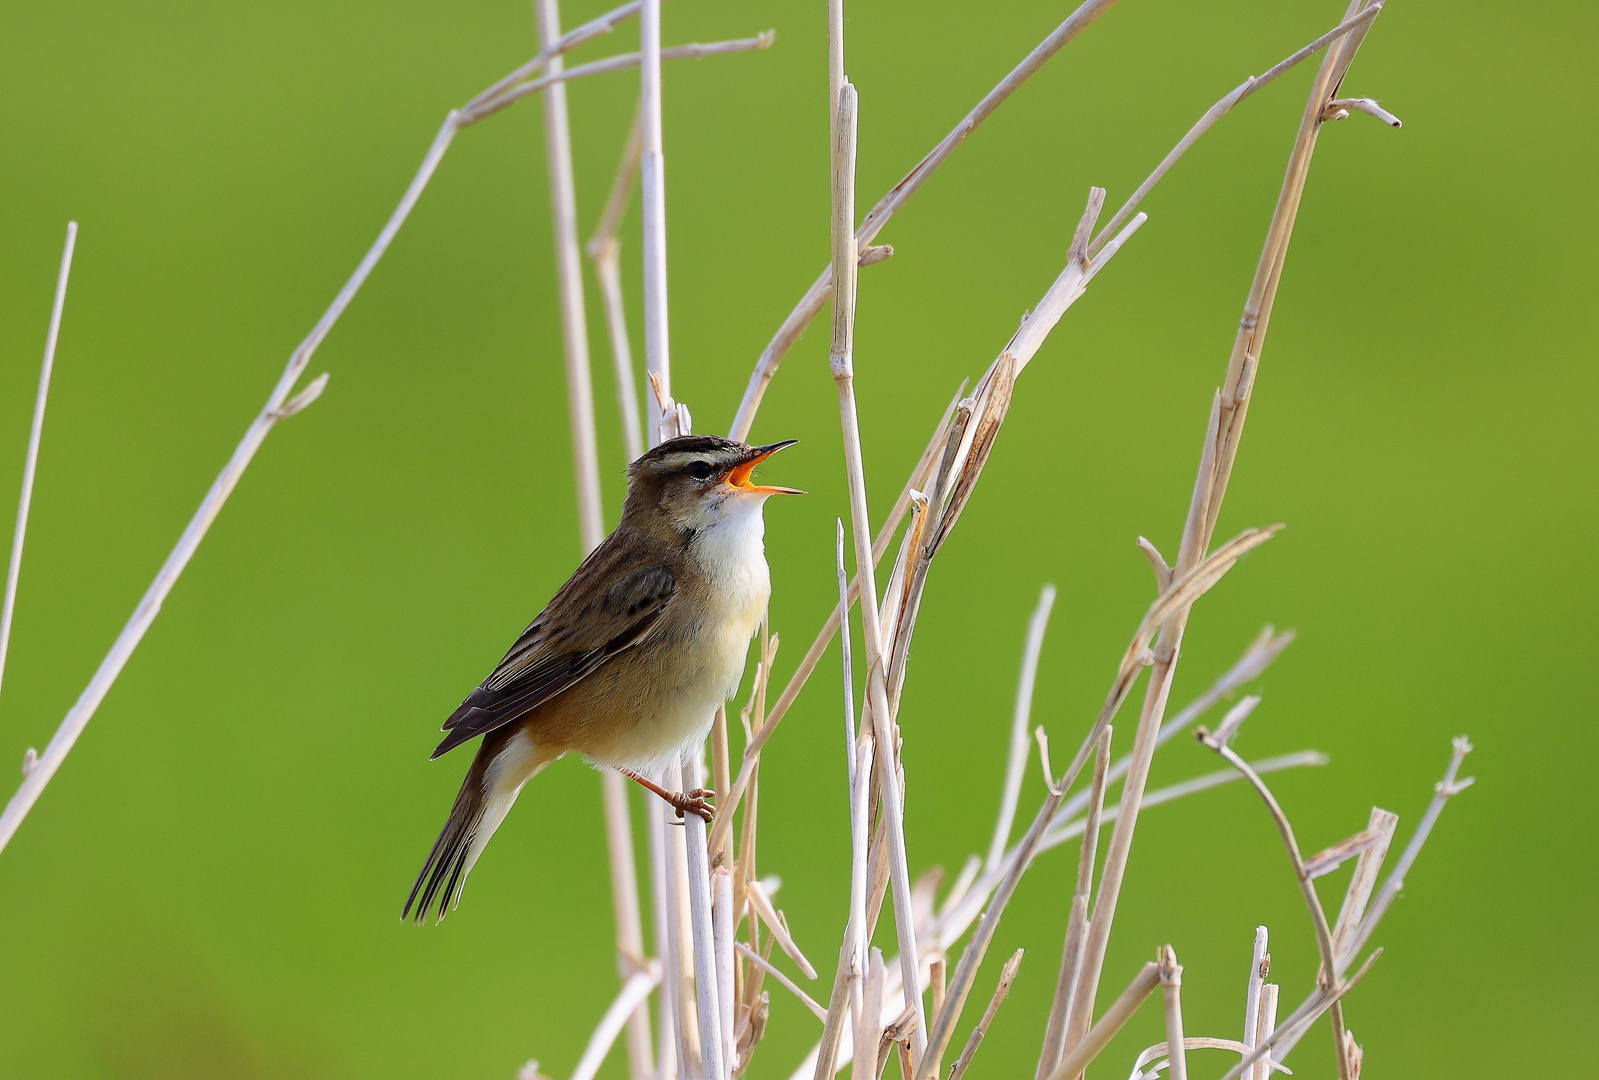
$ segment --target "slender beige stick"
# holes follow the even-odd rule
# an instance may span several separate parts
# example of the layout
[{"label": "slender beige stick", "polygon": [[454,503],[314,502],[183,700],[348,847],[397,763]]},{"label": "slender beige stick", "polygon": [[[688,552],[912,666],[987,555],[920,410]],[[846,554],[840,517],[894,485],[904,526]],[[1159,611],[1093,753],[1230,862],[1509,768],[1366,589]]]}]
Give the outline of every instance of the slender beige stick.
[{"label": "slender beige stick", "polygon": [[[555,83],[543,93],[544,125],[569,416],[583,556],[587,556],[604,538],[602,507],[589,354],[566,91],[565,83]],[[561,37],[558,0],[535,0],[534,7],[541,49],[547,51]],[[556,55],[547,62],[550,75],[562,74],[564,61]]]},{"label": "slender beige stick", "polygon": [[1110,764],[1110,751],[1113,728],[1106,724],[1100,735],[1080,849],[1075,889],[1069,910],[1061,966],[1036,1077],[1041,1080],[1057,1068],[1064,1049],[1064,1037],[1070,1019],[1078,972],[1081,964],[1098,839]]},{"label": "slender beige stick", "polygon": [[736,1019],[736,963],[735,936],[737,921],[734,911],[734,891],[732,871],[727,865],[720,865],[712,869],[711,878],[713,909],[713,942],[723,1059],[730,1075],[736,1061],[736,1040],[734,1026]]},{"label": "slender beige stick", "polygon": [[[666,230],[660,58],[660,0],[643,0],[640,25],[642,62],[639,112],[641,132],[641,196],[643,227],[643,288],[646,370],[658,383],[660,394],[670,395],[670,359],[668,333]],[[662,415],[654,395],[646,395],[648,431],[653,442]]]},{"label": "slender beige stick", "polygon": [[[1259,1003],[1259,1015],[1257,1021],[1257,1031],[1270,1032],[1276,1030],[1279,994],[1280,987],[1273,983],[1267,983],[1262,985]],[[1257,1080],[1267,1080],[1276,1066],[1269,1046],[1255,1067]]]},{"label": "slender beige stick", "polygon": [[630,1019],[644,1009],[649,995],[660,980],[660,969],[658,965],[649,969],[637,972],[626,980],[617,998],[601,1019],[572,1074],[571,1080],[593,1080],[616,1038]]},{"label": "slender beige stick", "polygon": [[658,1080],[679,1080],[679,1057],[676,991],[679,972],[674,961],[675,921],[671,918],[672,896],[672,875],[668,868],[671,854],[663,805],[658,808],[646,806],[646,829],[649,847],[649,867],[652,903],[651,916],[654,946],[662,969],[659,1001],[657,1046]]},{"label": "slender beige stick", "polygon": [[[712,904],[706,823],[695,814],[684,814],[688,871],[690,925],[692,930],[693,969],[701,1050],[706,1080],[729,1080],[730,1075],[722,1038],[715,936],[712,924]],[[680,790],[690,791],[702,786],[698,758],[700,747],[695,747],[689,752],[680,771]]]},{"label": "slender beige stick", "polygon": [[[882,228],[962,142],[1051,57],[1114,4],[1115,0],[1086,0],[994,87],[960,123],[872,208],[853,235],[859,251],[864,251]],[[759,358],[730,429],[731,439],[746,440],[765,392],[784,357],[832,295],[835,261],[820,275],[786,319]],[[836,68],[842,83],[842,49],[836,66],[830,59],[830,71]]]},{"label": "slender beige stick", "polygon": [[628,461],[636,460],[644,451],[643,430],[621,283],[619,230],[632,190],[638,179],[641,142],[641,119],[636,112],[620,163],[598,225],[587,246],[587,251],[594,265],[604,307],[613,363],[620,419]]},{"label": "slender beige stick", "polygon": [[1181,1002],[1181,978],[1183,967],[1178,963],[1174,950],[1168,945],[1161,950],[1159,965],[1159,973],[1162,990],[1168,1053],[1168,1080],[1187,1080],[1186,1047]]},{"label": "slender beige stick", "polygon": [[1005,964],[994,992],[982,1017],[971,1033],[961,1053],[952,1067],[948,1080],[960,1080],[965,1074],[1000,1006],[1004,1001],[1017,974],[1024,955],[1024,949],[1018,949]]},{"label": "slender beige stick", "polygon": [[998,865],[1008,845],[1019,798],[1022,777],[1029,751],[1028,736],[1033,696],[1043,637],[1056,596],[1054,585],[1045,585],[1041,591],[1038,604],[1029,622],[1013,715],[1011,738],[1001,802],[1001,808],[983,869],[991,871]]},{"label": "slender beige stick", "polygon": [[306,339],[296,348],[262,409],[249,427],[87,686],[0,816],[0,850],[6,845],[74,745],[160,611],[162,605],[256,453],[278,421],[298,413],[318,398],[327,384],[327,374],[317,377],[297,395],[289,396],[317,348],[371,272],[414,205],[452,139],[455,128],[453,111],[441,128],[411,184],[371,248]]},{"label": "slender beige stick", "polygon": [[736,950],[751,962],[762,969],[793,994],[812,1014],[825,1023],[829,1013],[800,987],[767,960],[742,942],[735,942]]},{"label": "slender beige stick", "polygon": [[0,613],[0,679],[3,679],[8,653],[23,551],[51,378],[78,227],[77,222],[69,222],[60,263],[27,448],[3,603]]},{"label": "slender beige stick", "polygon": [[1246,1006],[1243,1041],[1246,1053],[1253,1050],[1263,1034],[1259,1028],[1258,1017],[1261,989],[1269,969],[1270,957],[1268,952],[1269,932],[1267,927],[1259,925],[1256,929],[1249,975],[1246,992]]},{"label": "slender beige stick", "polygon": [[[464,127],[474,124],[532,94],[568,80],[643,66],[644,53],[629,53],[617,55],[574,67],[561,72],[552,72],[540,78],[519,85],[492,98],[470,105],[462,111],[460,125]],[[698,59],[714,55],[764,49],[775,41],[775,33],[769,30],[753,37],[708,43],[695,43],[659,49],[659,60]]]},{"label": "slender beige stick", "polygon": [[[927,1019],[918,979],[919,952],[917,948],[903,820],[904,809],[885,681],[882,631],[880,626],[858,418],[853,389],[853,332],[857,259],[853,235],[857,96],[853,85],[844,84],[833,128],[833,174],[834,326],[831,356],[832,375],[838,388],[857,568],[862,580],[861,605],[868,668],[867,679],[871,719],[875,729],[882,796],[880,805],[887,827],[891,887],[901,956],[902,990],[918,1021],[912,1036],[913,1053],[920,1057],[926,1045]],[[841,25],[831,31],[832,40],[842,42]]]},{"label": "slender beige stick", "polygon": [[1127,988],[1078,1044],[1068,1052],[1048,1080],[1064,1080],[1081,1074],[1085,1067],[1093,1061],[1160,983],[1159,965],[1149,961]]},{"label": "slender beige stick", "polygon": [[[704,1075],[695,981],[694,945],[690,923],[690,892],[687,838],[687,827],[678,825],[671,807],[662,802],[658,809],[664,821],[668,851],[666,908],[668,923],[668,949],[666,953],[666,976],[672,978],[675,1033],[674,1038],[679,1054],[679,1072],[683,1080],[714,1080]],[[662,786],[670,788],[681,785],[681,771],[675,767],[662,770]]]},{"label": "slender beige stick", "polygon": [[570,51],[587,42],[609,33],[620,23],[641,14],[643,0],[633,0],[567,32],[553,46],[542,48],[537,55],[477,95],[462,111],[479,106],[543,70],[552,58]]}]

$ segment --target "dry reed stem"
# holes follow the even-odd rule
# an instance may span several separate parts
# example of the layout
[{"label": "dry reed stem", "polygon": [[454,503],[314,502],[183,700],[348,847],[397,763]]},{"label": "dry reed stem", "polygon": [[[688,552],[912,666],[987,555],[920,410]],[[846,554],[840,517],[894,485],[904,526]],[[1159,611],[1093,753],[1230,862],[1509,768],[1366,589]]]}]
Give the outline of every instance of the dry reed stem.
[{"label": "dry reed stem", "polygon": [[936,1080],[938,1056],[947,1045],[1001,918],[1022,876],[1029,867],[1043,837],[1065,795],[1064,785],[1056,785],[1052,779],[1048,793],[1027,833],[1007,863],[1007,868],[961,958],[951,979],[947,999],[938,1011],[928,1038],[928,1049],[918,1074],[919,1080]]},{"label": "dry reed stem", "polygon": [[1160,952],[1159,969],[1168,1051],[1168,1080],[1187,1080],[1186,1045],[1181,1004],[1181,977],[1183,968],[1177,961],[1176,954],[1170,945],[1165,945]]},{"label": "dry reed stem", "polygon": [[760,881],[753,880],[748,883],[748,896],[753,911],[767,926],[773,938],[782,950],[804,973],[807,978],[814,980],[817,976],[816,970],[800,949]]},{"label": "dry reed stem", "polygon": [[[926,1041],[926,1017],[917,976],[918,962],[903,821],[904,808],[887,695],[869,521],[859,427],[853,389],[853,333],[857,255],[853,238],[857,95],[852,85],[844,84],[833,128],[833,186],[834,324],[830,366],[838,388],[857,570],[862,579],[861,604],[866,653],[869,711],[875,728],[882,795],[880,805],[886,822],[896,929],[901,950],[902,988],[908,1003],[915,1007],[919,1027],[911,1034],[915,1053],[920,1056]],[[842,25],[830,28],[830,39],[842,44]]]},{"label": "dry reed stem", "polygon": [[[719,1002],[716,940],[712,924],[712,901],[706,823],[695,814],[683,814],[688,868],[689,908],[692,938],[693,971],[701,1054],[706,1080],[729,1080],[730,1074],[725,1056],[721,1028],[722,1010]],[[680,771],[682,792],[702,787],[697,748],[687,756]]]},{"label": "dry reed stem", "polygon": [[736,942],[735,947],[739,953],[776,980],[802,1003],[814,1015],[821,1021],[825,1023],[828,1017],[828,1012],[801,988],[767,960],[742,942]]},{"label": "dry reed stem", "polygon": [[1062,1061],[1050,1075],[1049,1080],[1064,1080],[1081,1074],[1085,1067],[1093,1061],[1160,983],[1160,966],[1154,962],[1148,962],[1122,994],[1106,1011],[1099,1021],[1064,1056]]},{"label": "dry reed stem", "polygon": [[[1465,758],[1473,748],[1465,735],[1452,739],[1452,754],[1443,779],[1435,785],[1434,796],[1394,869],[1385,881],[1376,899],[1359,920],[1346,945],[1338,949],[1336,963],[1340,976],[1367,943],[1392,901],[1403,886],[1404,880],[1448,800],[1474,783],[1474,778],[1458,779],[1458,772]],[[1310,1024],[1299,1022],[1319,1005],[1323,996],[1319,990],[1310,995],[1284,1024],[1279,1059],[1287,1056]],[[1368,967],[1380,949],[1361,967],[1361,973]],[[1354,982],[1352,978],[1344,981],[1345,991]],[[1368,873],[1374,878],[1378,867],[1372,866]],[[1356,875],[1361,875],[1361,868],[1357,865]]]},{"label": "dry reed stem", "polygon": [[1000,1006],[1004,1001],[1018,972],[1025,950],[1017,949],[1003,967],[997,985],[981,1018],[970,1034],[967,1042],[952,1068],[947,1080],[961,1080],[982,1042]]},{"label": "dry reed stem", "polygon": [[[532,94],[573,79],[619,71],[644,65],[645,53],[635,52],[608,57],[559,72],[553,71],[541,78],[523,83],[492,98],[463,110],[460,126],[470,126]],[[697,43],[661,48],[658,53],[659,60],[698,59],[714,55],[765,49],[775,41],[775,32],[768,30],[753,37],[706,43]]]},{"label": "dry reed stem", "polygon": [[6,580],[3,606],[0,610],[0,680],[4,679],[21,565],[48,396],[68,283],[78,230],[77,222],[68,222],[53,300],[26,452],[15,527]]},{"label": "dry reed stem", "polygon": [[657,399],[670,396],[670,373],[665,202],[661,83],[660,0],[642,0],[640,19],[641,62],[640,66],[641,192],[643,249],[643,292],[646,368],[657,393],[646,398],[657,406],[648,410],[647,431],[654,437],[662,417]]},{"label": "dry reed stem", "polygon": [[[1086,0],[991,90],[965,118],[871,209],[853,234],[858,250],[864,251],[889,220],[968,136],[1059,50],[1108,9],[1116,0]],[[827,302],[832,292],[836,258],[822,273],[785,320],[759,358],[730,429],[729,438],[745,440],[765,392],[784,357]],[[836,65],[838,83],[842,82],[842,48]],[[830,73],[835,66],[830,59]]]},{"label": "dry reed stem", "polygon": [[623,152],[597,227],[586,248],[594,267],[601,295],[612,357],[624,447],[629,462],[635,460],[644,452],[644,436],[621,282],[619,230],[632,190],[638,179],[641,148],[641,119],[636,111]]},{"label": "dry reed stem", "polygon": [[1070,1018],[1087,926],[1088,905],[1092,892],[1093,873],[1110,763],[1110,751],[1113,728],[1107,725],[1102,729],[1095,756],[1095,768],[1090,788],[1087,813],[1084,819],[1075,889],[1069,908],[1061,965],[1039,1062],[1035,1077],[1042,1080],[1055,1069],[1064,1050],[1064,1036]]},{"label": "dry reed stem", "polygon": [[1334,945],[1340,969],[1348,963],[1354,933],[1362,921],[1398,823],[1398,815],[1376,807],[1372,807],[1366,832],[1376,834],[1376,841],[1359,855],[1333,928]]},{"label": "dry reed stem", "polygon": [[[1258,926],[1255,933],[1251,963],[1246,992],[1246,1006],[1243,1038],[1244,1054],[1252,1051],[1264,1033],[1260,1031],[1258,1020],[1260,997],[1270,963],[1268,927]],[[1260,1075],[1258,1070],[1251,1075],[1251,1080]]]},{"label": "dry reed stem", "polygon": [[[604,531],[590,368],[568,112],[564,83],[556,83],[543,95],[544,127],[560,313],[581,540],[585,558],[604,538]],[[561,39],[558,0],[535,0],[534,9],[542,52]],[[563,59],[558,55],[548,60],[550,75],[563,74]]]},{"label": "dry reed stem", "polygon": [[624,981],[622,989],[597,1026],[571,1076],[571,1080],[593,1080],[615,1040],[632,1018],[644,1010],[648,997],[661,978],[660,966],[654,963],[646,970],[636,972]]},{"label": "dry reed stem", "polygon": [[717,998],[723,1059],[730,1074],[736,1061],[736,1015],[737,957],[735,935],[738,920],[735,915],[733,873],[725,864],[714,866],[711,872],[713,945],[717,984]]},{"label": "dry reed stem", "polygon": [[[1257,1031],[1274,1031],[1276,1027],[1280,988],[1278,984],[1266,983],[1262,987],[1259,1003],[1259,1014],[1257,1020]],[[1267,1047],[1259,1062],[1255,1065],[1257,1080],[1267,1080],[1274,1068],[1280,1067],[1274,1062],[1270,1047]],[[1346,1052],[1340,1059],[1340,1068],[1346,1068],[1342,1063],[1348,1061]],[[1344,1038],[1348,1034],[1340,1025],[1339,1035]],[[1333,1002],[1333,1007],[1337,1008],[1337,1002]]]},{"label": "dry reed stem", "polygon": [[1023,772],[1028,754],[1028,734],[1034,690],[1043,637],[1056,596],[1054,585],[1044,585],[1037,606],[1029,621],[1013,716],[1011,739],[1001,800],[1001,808],[984,867],[990,871],[997,865],[1008,845],[1018,803]]},{"label": "dry reed stem", "polygon": [[[1200,741],[1225,759],[1242,773],[1265,803],[1282,838],[1311,918],[1322,962],[1318,983],[1324,990],[1335,991],[1338,987],[1337,965],[1330,924],[1313,882],[1313,877],[1301,853],[1291,823],[1270,789],[1255,771],[1225,743],[1215,739],[1202,727],[1198,735]],[[1335,1034],[1335,1051],[1342,1080],[1349,1080],[1347,1059],[1344,1054],[1344,1029],[1340,1006],[1335,1002],[1331,1009]]]},{"label": "dry reed stem", "polygon": [[656,1052],[658,1069],[657,1080],[679,1080],[679,1054],[677,1042],[677,1006],[675,994],[677,968],[672,961],[675,938],[675,925],[668,910],[672,877],[668,867],[672,852],[668,839],[664,805],[658,808],[646,806],[646,823],[652,903],[651,916],[654,945],[662,970]]}]

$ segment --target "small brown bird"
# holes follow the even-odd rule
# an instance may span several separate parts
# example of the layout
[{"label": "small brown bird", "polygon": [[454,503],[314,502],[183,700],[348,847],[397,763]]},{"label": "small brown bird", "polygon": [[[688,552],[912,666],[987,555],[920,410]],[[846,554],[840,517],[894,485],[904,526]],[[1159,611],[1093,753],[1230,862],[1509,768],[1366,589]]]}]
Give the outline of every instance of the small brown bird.
[{"label": "small brown bird", "polygon": [[431,755],[434,759],[477,736],[484,736],[441,833],[414,884],[401,915],[423,921],[436,903],[437,920],[458,904],[463,882],[528,779],[569,751],[596,765],[614,768],[684,810],[711,818],[705,792],[672,793],[647,780],[705,739],[718,708],[739,686],[749,642],[766,612],[771,584],[764,554],[763,503],[773,494],[802,492],[750,483],[754,466],[795,440],[754,447],[708,434],[672,438],[642,456],[628,468],[629,489],[619,525],[585,560],[490,673],[442,725],[447,735]]}]

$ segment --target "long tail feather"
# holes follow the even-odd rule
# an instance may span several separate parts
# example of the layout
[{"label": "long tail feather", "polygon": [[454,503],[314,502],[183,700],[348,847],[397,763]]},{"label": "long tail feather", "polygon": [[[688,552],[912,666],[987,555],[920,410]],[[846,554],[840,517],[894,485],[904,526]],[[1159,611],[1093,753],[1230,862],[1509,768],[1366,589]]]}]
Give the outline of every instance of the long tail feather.
[{"label": "long tail feather", "polygon": [[402,922],[414,916],[419,924],[427,922],[431,910],[437,923],[458,904],[466,877],[513,804],[524,783],[552,760],[538,753],[524,732],[490,734],[479,748],[458,793],[449,816],[412,887],[402,911]]}]

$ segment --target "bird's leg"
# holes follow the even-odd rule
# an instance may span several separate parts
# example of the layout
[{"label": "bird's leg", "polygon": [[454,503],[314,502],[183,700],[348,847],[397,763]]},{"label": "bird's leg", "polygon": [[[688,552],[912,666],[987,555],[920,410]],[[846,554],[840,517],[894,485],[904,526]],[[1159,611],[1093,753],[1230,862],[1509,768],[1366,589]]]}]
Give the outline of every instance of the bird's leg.
[{"label": "bird's leg", "polygon": [[697,788],[687,793],[670,791],[663,788],[647,778],[633,771],[625,769],[617,769],[621,774],[635,781],[643,787],[661,798],[676,809],[680,819],[686,812],[692,812],[703,818],[706,822],[710,822],[715,812],[715,807],[707,801],[715,796],[715,792],[704,788]]}]

